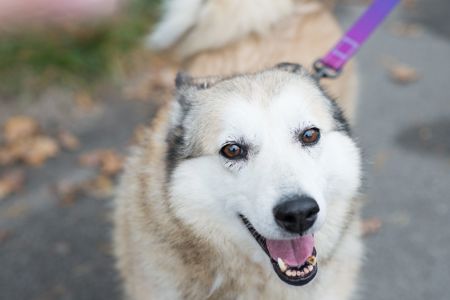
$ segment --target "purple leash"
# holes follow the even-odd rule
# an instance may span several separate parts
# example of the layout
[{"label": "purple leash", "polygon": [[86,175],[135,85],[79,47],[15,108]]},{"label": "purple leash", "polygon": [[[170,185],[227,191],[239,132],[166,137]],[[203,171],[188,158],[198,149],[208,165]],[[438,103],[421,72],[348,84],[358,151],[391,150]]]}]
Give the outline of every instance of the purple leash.
[{"label": "purple leash", "polygon": [[396,6],[401,0],[375,0],[366,11],[346,33],[342,39],[337,43],[335,47],[322,58],[318,60],[314,63],[314,68],[316,72],[314,75],[316,79],[327,78],[334,78],[339,75],[343,67],[352,57],[373,32],[383,21],[387,16]]}]

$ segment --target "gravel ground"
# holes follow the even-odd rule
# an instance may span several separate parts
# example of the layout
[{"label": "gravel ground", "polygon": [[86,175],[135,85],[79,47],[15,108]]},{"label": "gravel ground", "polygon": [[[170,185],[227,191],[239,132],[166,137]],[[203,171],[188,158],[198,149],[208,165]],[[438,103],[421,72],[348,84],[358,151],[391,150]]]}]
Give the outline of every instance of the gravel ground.
[{"label": "gravel ground", "polygon": [[[364,213],[365,217],[379,219],[382,223],[382,229],[366,238],[368,253],[362,280],[362,300],[407,299],[412,300],[427,299],[440,300],[449,299],[450,257],[450,213],[449,209],[450,179],[450,103],[447,91],[450,75],[450,65],[446,58],[450,51],[450,19],[446,15],[450,10],[450,2],[445,0],[421,1],[415,10],[398,10],[366,45],[358,56],[361,81],[359,111],[356,132],[365,155],[367,176],[365,186],[367,197]],[[91,175],[92,171],[80,168],[77,163],[78,153],[64,153],[41,168],[30,171],[26,191],[0,203],[0,228],[11,231],[11,236],[0,244],[0,299],[120,299],[120,291],[110,252],[109,241],[111,200],[82,197],[72,206],[60,206],[50,188],[62,178],[76,181]],[[156,108],[148,103],[126,102],[114,99],[97,114],[75,131],[80,137],[85,150],[106,147],[125,149],[134,128],[138,124],[151,119]],[[387,68],[399,63],[407,64],[417,70],[420,79],[407,85],[396,84],[388,76]],[[337,12],[344,25],[355,19],[364,9],[360,5],[339,5]],[[414,22],[422,27],[417,36],[396,35],[394,29],[400,21]]]}]

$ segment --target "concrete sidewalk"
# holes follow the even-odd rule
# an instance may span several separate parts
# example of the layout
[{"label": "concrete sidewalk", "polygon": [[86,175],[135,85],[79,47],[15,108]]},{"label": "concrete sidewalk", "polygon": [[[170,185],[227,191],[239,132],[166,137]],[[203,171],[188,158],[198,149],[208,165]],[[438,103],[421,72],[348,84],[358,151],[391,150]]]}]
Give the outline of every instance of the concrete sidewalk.
[{"label": "concrete sidewalk", "polygon": [[[427,1],[426,9],[419,7],[413,12],[397,11],[383,28],[371,39],[358,56],[359,68],[361,76],[360,105],[357,126],[357,133],[367,161],[367,201],[364,211],[365,216],[381,218],[383,225],[381,231],[367,239],[367,261],[365,265],[362,292],[366,300],[379,300],[402,299],[416,300],[423,299],[443,300],[450,298],[450,210],[450,98],[448,92],[450,73],[450,64],[446,58],[450,53],[450,18],[442,18],[437,22],[437,16],[450,11],[450,2],[444,1]],[[404,86],[393,83],[387,75],[386,64],[390,61],[406,64],[416,69],[420,77],[417,82]],[[417,37],[400,37],[392,34],[392,27],[399,21],[423,21],[424,32]],[[339,14],[347,19],[355,14],[356,8],[341,9]]]}]

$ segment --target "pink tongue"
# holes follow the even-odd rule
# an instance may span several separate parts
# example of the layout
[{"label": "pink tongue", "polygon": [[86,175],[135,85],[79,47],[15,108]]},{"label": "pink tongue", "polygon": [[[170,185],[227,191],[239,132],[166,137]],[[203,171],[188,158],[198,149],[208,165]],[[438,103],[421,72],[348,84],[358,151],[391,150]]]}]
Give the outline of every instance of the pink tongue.
[{"label": "pink tongue", "polygon": [[314,245],[314,239],[312,235],[306,235],[308,236],[303,236],[296,239],[288,240],[272,240],[266,239],[266,245],[271,257],[276,261],[280,258],[286,263],[291,266],[298,266],[303,265],[308,257],[312,254]]}]

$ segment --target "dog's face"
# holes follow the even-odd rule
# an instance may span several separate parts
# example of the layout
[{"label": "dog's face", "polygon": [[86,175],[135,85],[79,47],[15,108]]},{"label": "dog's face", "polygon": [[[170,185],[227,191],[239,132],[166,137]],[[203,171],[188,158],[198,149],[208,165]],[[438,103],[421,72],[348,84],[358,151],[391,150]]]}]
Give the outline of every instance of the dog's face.
[{"label": "dog's face", "polygon": [[313,79],[298,65],[282,64],[272,69],[256,74],[225,79],[205,79],[197,81],[190,78],[179,77],[177,81],[179,98],[174,111],[172,128],[168,138],[169,145],[168,158],[171,204],[178,216],[207,236],[220,234],[223,240],[229,239],[244,248],[256,240],[270,259],[262,263],[271,263],[275,271],[283,281],[293,285],[303,285],[313,279],[317,272],[316,253],[320,251],[315,240],[322,227],[334,214],[331,208],[354,197],[359,187],[360,175],[359,151],[350,137],[347,125],[335,103],[324,94]]}]

